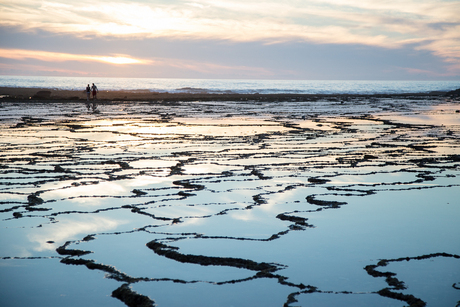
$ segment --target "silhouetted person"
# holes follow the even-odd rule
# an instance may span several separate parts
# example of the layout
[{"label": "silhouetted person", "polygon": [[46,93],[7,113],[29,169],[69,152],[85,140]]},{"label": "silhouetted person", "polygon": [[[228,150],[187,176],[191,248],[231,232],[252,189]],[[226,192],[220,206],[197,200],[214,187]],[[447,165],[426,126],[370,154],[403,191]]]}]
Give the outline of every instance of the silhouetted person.
[{"label": "silhouetted person", "polygon": [[91,89],[89,83],[86,88],[87,100],[88,102],[90,99]]},{"label": "silhouetted person", "polygon": [[97,99],[97,94],[98,90],[96,85],[93,83],[92,84],[92,88],[91,86],[92,91],[93,99]]}]

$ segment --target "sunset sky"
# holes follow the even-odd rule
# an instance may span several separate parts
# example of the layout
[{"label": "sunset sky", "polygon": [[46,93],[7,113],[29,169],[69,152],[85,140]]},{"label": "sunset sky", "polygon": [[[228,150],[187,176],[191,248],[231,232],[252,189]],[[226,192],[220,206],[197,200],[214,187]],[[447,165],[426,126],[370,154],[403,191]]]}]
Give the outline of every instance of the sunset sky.
[{"label": "sunset sky", "polygon": [[294,0],[272,1],[238,0],[212,0],[182,1],[178,0],[92,1],[56,0],[42,1],[20,0],[0,0],[0,75],[13,75],[197,78],[351,80],[460,80],[460,1],[392,0]]}]

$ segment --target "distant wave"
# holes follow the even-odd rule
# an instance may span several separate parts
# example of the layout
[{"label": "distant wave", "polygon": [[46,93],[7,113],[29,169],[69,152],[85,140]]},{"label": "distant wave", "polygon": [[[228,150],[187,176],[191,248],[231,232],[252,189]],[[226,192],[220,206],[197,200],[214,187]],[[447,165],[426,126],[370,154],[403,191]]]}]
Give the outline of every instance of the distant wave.
[{"label": "distant wave", "polygon": [[95,83],[100,90],[119,90],[181,93],[244,94],[278,94],[282,93],[289,94],[385,94],[412,93],[427,93],[437,91],[445,92],[460,88],[460,81],[346,81],[332,80],[328,81],[314,80],[234,80],[212,79],[172,79],[150,78],[113,78],[91,77],[65,77],[29,76],[0,76],[0,86],[7,87],[50,88],[69,90],[83,90],[87,84]]}]

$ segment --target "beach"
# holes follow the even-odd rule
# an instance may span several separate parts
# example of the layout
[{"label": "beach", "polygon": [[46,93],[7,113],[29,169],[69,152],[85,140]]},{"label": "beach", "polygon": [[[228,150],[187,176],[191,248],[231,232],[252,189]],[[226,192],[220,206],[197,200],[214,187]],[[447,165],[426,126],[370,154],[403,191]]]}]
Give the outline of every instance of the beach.
[{"label": "beach", "polygon": [[[459,94],[458,90],[446,92],[436,91],[428,93],[398,93],[390,94],[386,93],[366,94],[349,94],[345,93],[335,94],[314,94],[292,93],[235,93],[233,92],[211,93],[207,90],[196,90],[181,92],[161,92],[144,89],[139,89],[135,90],[102,90],[97,92],[97,100],[104,102],[119,101],[224,101],[258,100],[265,101],[282,101],[294,99],[300,101],[311,101],[325,98],[336,99],[347,99],[355,97],[371,97],[380,98],[403,97],[431,97],[446,96],[452,98],[458,98]],[[41,88],[5,87],[0,87],[0,95],[4,101],[38,100],[61,101],[74,101],[87,100],[86,93],[84,90],[69,90],[63,89]]]},{"label": "beach", "polygon": [[457,306],[460,299],[460,236],[458,220],[460,213],[460,105],[457,93],[409,93],[364,95],[350,94],[311,94],[171,93],[143,90],[121,91],[99,91],[97,100],[87,101],[84,91],[0,87],[0,114],[0,244],[1,306],[12,306],[383,306]]}]

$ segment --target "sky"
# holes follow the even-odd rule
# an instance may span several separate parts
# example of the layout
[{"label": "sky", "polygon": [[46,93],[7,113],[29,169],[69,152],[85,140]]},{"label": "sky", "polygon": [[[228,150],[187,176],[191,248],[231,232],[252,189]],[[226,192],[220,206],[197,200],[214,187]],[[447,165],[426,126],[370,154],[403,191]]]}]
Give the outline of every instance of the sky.
[{"label": "sky", "polygon": [[166,78],[328,80],[460,80],[460,1],[438,0],[297,0],[267,1],[245,0],[135,0],[131,1],[109,0],[76,1],[70,0],[33,1],[29,0],[0,0],[0,75],[131,77]]}]

